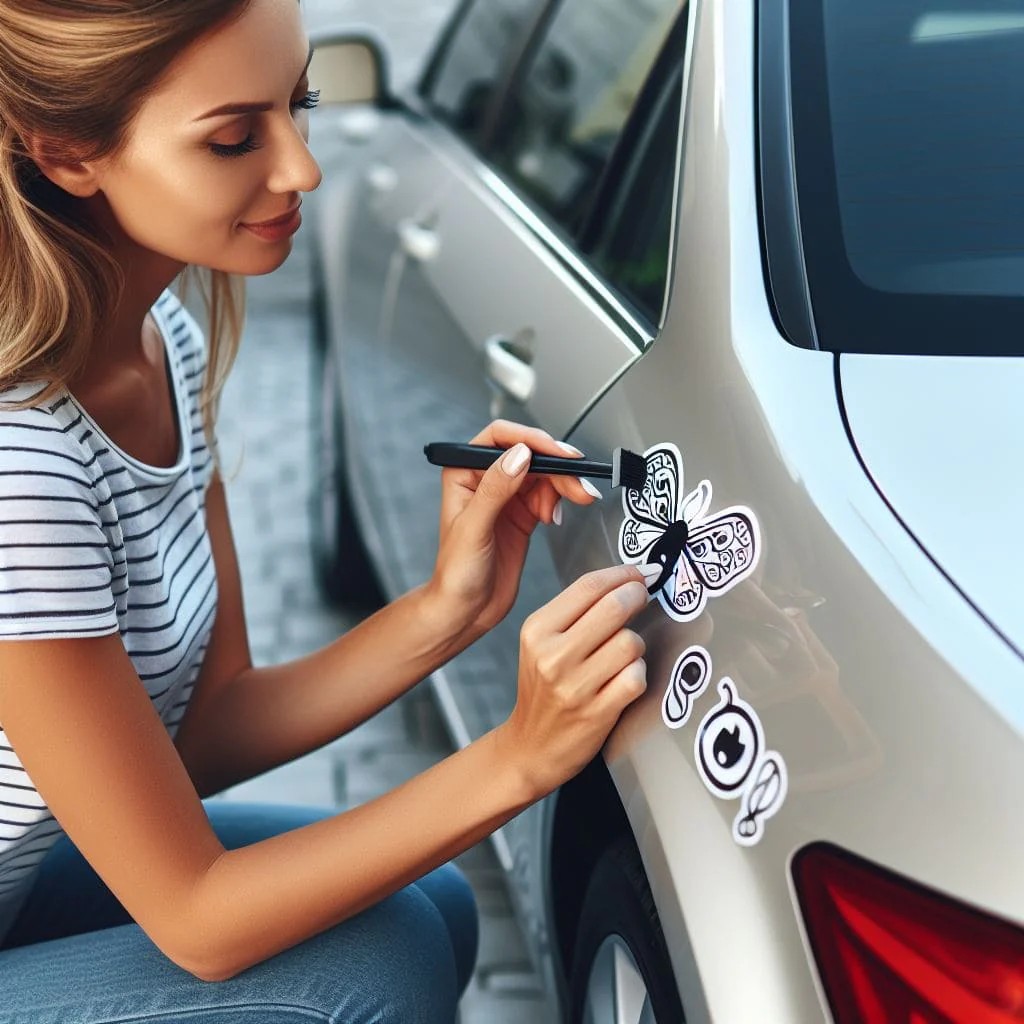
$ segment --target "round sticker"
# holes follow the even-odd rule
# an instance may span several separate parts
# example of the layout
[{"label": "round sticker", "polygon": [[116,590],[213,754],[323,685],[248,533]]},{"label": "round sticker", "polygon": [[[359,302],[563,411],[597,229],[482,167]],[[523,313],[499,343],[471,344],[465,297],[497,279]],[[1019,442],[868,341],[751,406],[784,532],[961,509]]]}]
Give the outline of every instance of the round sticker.
[{"label": "round sticker", "polygon": [[753,769],[765,744],[761,723],[754,710],[737,696],[732,680],[725,676],[717,686],[722,701],[708,712],[700,724],[695,742],[696,764],[705,783],[712,792],[724,798],[734,798],[739,796]]}]

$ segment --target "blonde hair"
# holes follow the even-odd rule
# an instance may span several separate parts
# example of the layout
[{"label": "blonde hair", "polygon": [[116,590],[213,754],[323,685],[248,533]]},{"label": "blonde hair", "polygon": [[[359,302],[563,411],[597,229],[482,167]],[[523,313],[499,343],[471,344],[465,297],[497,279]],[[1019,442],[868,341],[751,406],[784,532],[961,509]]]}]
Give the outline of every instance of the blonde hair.
[{"label": "blonde hair", "polygon": [[[0,0],[0,389],[28,382],[49,382],[42,392],[7,408],[24,408],[53,398],[86,365],[90,349],[119,304],[125,285],[124,274],[110,252],[110,240],[83,216],[79,201],[49,181],[31,159],[25,138],[41,139],[58,154],[87,161],[119,154],[135,114],[173,59],[202,35],[243,14],[249,0],[29,0]],[[244,315],[244,278],[189,266],[180,278],[182,289],[197,279],[208,312],[208,366],[200,397],[206,437],[215,458],[214,429],[221,391],[238,349]]]}]

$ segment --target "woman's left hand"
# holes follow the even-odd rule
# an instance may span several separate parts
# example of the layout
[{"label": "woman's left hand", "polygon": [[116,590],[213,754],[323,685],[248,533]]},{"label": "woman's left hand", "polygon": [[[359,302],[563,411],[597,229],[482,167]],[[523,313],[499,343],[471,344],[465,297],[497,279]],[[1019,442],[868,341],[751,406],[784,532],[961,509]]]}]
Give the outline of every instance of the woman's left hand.
[{"label": "woman's left hand", "polygon": [[[443,469],[439,551],[429,590],[442,605],[444,618],[460,634],[481,635],[503,619],[515,601],[531,535],[538,523],[559,523],[562,497],[581,505],[591,504],[601,496],[594,486],[592,494],[578,477],[529,474],[526,460],[515,475],[509,475],[504,465],[514,457],[506,453],[486,471],[449,468]],[[472,439],[472,444],[510,449],[522,443],[532,452],[567,457],[580,457],[576,449],[561,444],[545,431],[497,419]]]}]

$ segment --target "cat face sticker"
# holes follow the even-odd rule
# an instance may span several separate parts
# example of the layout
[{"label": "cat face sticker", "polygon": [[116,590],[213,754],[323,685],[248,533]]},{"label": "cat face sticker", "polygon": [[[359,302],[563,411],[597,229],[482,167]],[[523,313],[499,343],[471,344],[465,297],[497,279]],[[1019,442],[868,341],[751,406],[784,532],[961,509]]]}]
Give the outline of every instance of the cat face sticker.
[{"label": "cat face sticker", "polygon": [[733,835],[738,844],[749,846],[756,844],[763,835],[765,821],[776,814],[787,794],[788,784],[785,762],[776,751],[766,751],[763,726],[754,708],[738,697],[735,685],[729,677],[723,677],[718,684],[720,702],[706,713],[698,728],[694,749],[697,769],[706,787],[720,799],[742,798],[740,810],[733,824]]},{"label": "cat face sticker", "polygon": [[759,557],[761,540],[758,523],[752,511],[744,506],[733,506],[711,514],[712,484],[703,479],[690,494],[684,494],[682,456],[675,445],[667,441],[646,451],[647,477],[643,491],[622,488],[624,517],[618,537],[619,555],[625,563],[659,565],[661,573],[648,588],[669,615],[679,621],[691,621],[702,613],[709,597],[725,593],[752,573]]}]

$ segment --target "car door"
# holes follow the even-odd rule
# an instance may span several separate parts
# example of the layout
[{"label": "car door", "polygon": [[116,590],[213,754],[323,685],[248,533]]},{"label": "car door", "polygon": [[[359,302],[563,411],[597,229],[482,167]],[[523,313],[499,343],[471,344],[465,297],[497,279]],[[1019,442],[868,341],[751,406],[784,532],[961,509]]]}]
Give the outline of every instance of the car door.
[{"label": "car door", "polygon": [[[335,292],[325,304],[338,319],[329,333],[339,341],[335,371],[344,419],[346,477],[363,535],[386,590],[395,595],[428,577],[437,545],[436,514],[421,515],[421,508],[436,508],[437,472],[425,471],[423,417],[436,419],[437,375],[429,383],[410,365],[432,360],[428,343],[395,351],[390,344],[394,297],[408,247],[419,253],[431,240],[422,225],[449,181],[441,166],[426,160],[416,139],[424,120],[418,111],[401,102],[373,111],[362,107],[320,124],[317,151],[332,179],[332,188],[319,202],[325,263]],[[468,132],[467,100],[458,90],[459,81],[471,82],[475,97],[499,88],[543,0],[494,0],[482,5],[463,4],[441,44],[448,50],[454,32],[460,42],[452,56],[453,73],[442,84],[452,112]],[[343,173],[332,173],[335,159],[343,164]],[[417,328],[417,334],[429,341],[431,333]]]},{"label": "car door", "polygon": [[[540,425],[557,436],[565,433],[599,393],[641,354],[652,338],[651,323],[581,252],[607,175],[615,169],[613,155],[678,15],[681,0],[656,0],[627,6],[608,0],[559,0],[539,18],[504,89],[488,91],[453,69],[473,36],[471,16],[426,78],[420,95],[426,117],[422,124],[408,122],[401,161],[433,187],[399,224],[396,237],[394,301],[384,313],[379,348],[388,353],[392,375],[385,404],[404,404],[418,432],[389,425],[389,458],[402,467],[402,490],[411,506],[396,533],[409,585],[430,575],[437,523],[410,513],[438,490],[438,472],[423,459],[422,445],[429,440],[468,440],[496,415]],[[468,735],[474,737],[506,719],[516,694],[507,666],[515,662],[521,620],[560,589],[544,545],[533,545],[514,612],[446,673]]]}]

